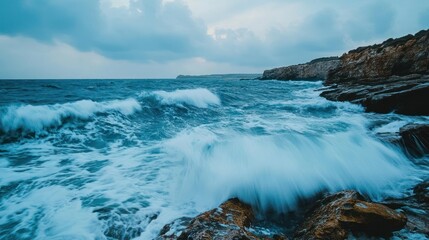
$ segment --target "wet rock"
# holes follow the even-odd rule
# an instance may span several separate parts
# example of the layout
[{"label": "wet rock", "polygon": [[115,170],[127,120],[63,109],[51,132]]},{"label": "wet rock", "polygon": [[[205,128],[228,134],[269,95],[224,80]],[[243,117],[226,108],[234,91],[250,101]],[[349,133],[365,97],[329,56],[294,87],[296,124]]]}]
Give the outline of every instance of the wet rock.
[{"label": "wet rock", "polygon": [[399,133],[401,137],[401,143],[405,150],[407,154],[411,155],[413,157],[422,157],[425,155],[429,154],[429,124],[408,124],[401,128]]},{"label": "wet rock", "polygon": [[414,187],[413,192],[414,193],[417,200],[419,202],[425,206],[427,208],[429,208],[429,180],[427,181],[425,181],[419,184]]},{"label": "wet rock", "polygon": [[405,215],[395,211],[383,205],[366,201],[360,194],[354,191],[342,191],[322,199],[310,213],[304,222],[295,233],[295,237],[299,239],[345,239],[351,234],[363,234],[371,236],[389,236],[394,231],[400,230],[405,226],[407,219]]},{"label": "wet rock", "polygon": [[326,58],[322,58],[316,59],[304,64],[292,65],[293,66],[282,67],[264,71],[263,76],[260,78],[263,80],[271,79],[284,80],[322,80],[326,79],[329,71],[336,68],[339,65],[340,61],[338,57],[330,57]]},{"label": "wet rock", "polygon": [[192,218],[184,217],[177,219],[170,223],[165,225],[161,230],[158,237],[155,239],[160,240],[166,240],[177,239],[182,231],[184,231],[190,222],[191,222]]},{"label": "wet rock", "polygon": [[408,35],[404,37],[396,39],[389,39],[381,44],[355,49],[340,57],[340,62],[339,66],[329,72],[325,85],[331,87],[325,91],[320,95],[330,100],[339,101],[349,101],[363,105],[367,111],[383,113],[393,112],[410,115],[429,115],[429,30],[425,30],[413,35]]},{"label": "wet rock", "polygon": [[272,239],[281,240],[287,238],[281,235],[263,236],[256,235],[250,231],[251,225],[255,217],[253,210],[251,206],[242,202],[236,198],[226,201],[217,208],[203,213],[190,220],[179,236],[169,233],[170,235],[166,233],[170,231],[171,224],[165,226],[157,239],[199,240],[213,239],[234,240],[241,240]]},{"label": "wet rock", "polygon": [[398,209],[406,215],[407,219],[407,223],[404,230],[396,233],[395,235],[401,239],[408,239],[408,234],[418,234],[422,235],[424,239],[429,239],[429,181],[423,181],[415,186],[413,189],[413,194],[409,196],[399,199],[387,199],[382,203],[392,208]]}]

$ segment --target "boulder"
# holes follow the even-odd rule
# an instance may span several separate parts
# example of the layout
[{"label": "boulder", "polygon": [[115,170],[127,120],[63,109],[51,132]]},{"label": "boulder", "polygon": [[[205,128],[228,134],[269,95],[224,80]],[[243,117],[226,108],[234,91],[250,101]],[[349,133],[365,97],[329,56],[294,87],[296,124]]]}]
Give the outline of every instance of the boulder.
[{"label": "boulder", "polygon": [[345,239],[351,234],[362,234],[370,236],[390,236],[392,232],[402,229],[405,225],[407,221],[406,216],[383,205],[366,201],[363,196],[354,191],[342,191],[326,197],[319,202],[314,209],[310,211],[304,222],[295,233],[295,237],[299,239]]},{"label": "boulder", "polygon": [[329,71],[336,68],[339,65],[340,61],[338,57],[330,57],[326,58],[322,58],[316,59],[304,64],[301,64],[284,67],[276,68],[269,70],[265,70],[261,79],[264,80],[272,79],[283,80],[325,80],[327,77]]},{"label": "boulder", "polygon": [[429,124],[408,124],[401,128],[399,133],[401,137],[401,143],[407,153],[413,157],[422,157],[425,155],[429,154]]},{"label": "boulder", "polygon": [[359,48],[341,56],[339,66],[331,70],[328,75],[324,85],[331,87],[320,94],[325,98],[336,101],[349,101],[363,105],[367,111],[383,113],[393,112],[410,115],[429,115],[429,30],[425,30],[413,35],[408,35],[404,37],[396,39],[390,39],[382,43],[371,46]]}]

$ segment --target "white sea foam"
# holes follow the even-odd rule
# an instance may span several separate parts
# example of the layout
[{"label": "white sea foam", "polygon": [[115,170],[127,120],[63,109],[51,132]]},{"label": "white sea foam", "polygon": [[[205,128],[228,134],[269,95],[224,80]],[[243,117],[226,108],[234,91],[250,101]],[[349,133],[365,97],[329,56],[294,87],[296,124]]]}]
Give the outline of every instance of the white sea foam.
[{"label": "white sea foam", "polygon": [[181,105],[186,104],[194,106],[200,108],[206,108],[212,105],[217,105],[217,106],[221,104],[219,97],[207,89],[203,88],[197,88],[195,89],[176,90],[172,92],[160,91],[154,91],[153,93],[156,98],[163,104],[168,105]]},{"label": "white sea foam", "polygon": [[64,104],[44,105],[36,106],[32,105],[10,106],[6,109],[0,119],[0,128],[6,132],[14,131],[21,129],[25,131],[36,132],[43,130],[50,127],[61,126],[66,118],[84,119],[83,120],[91,118],[96,114],[106,112],[115,111],[125,115],[130,115],[142,109],[140,105],[135,99],[130,98],[125,100],[117,100],[102,102],[96,102],[89,100],[83,100]]},{"label": "white sea foam", "polygon": [[[50,186],[33,190],[23,198],[14,196],[8,200],[12,204],[7,204],[7,209],[2,213],[4,214],[0,219],[1,223],[18,221],[17,229],[24,229],[33,228],[37,233],[37,237],[32,239],[100,239],[103,235],[95,214],[89,209],[82,209],[81,202],[78,198],[73,198],[73,192],[64,187],[56,186]],[[19,235],[21,239],[32,238],[31,231],[21,231],[23,232],[15,235]],[[34,217],[40,217],[38,221],[34,222]],[[45,213],[40,215],[41,210]],[[80,216],[78,218],[70,216]],[[35,223],[35,226],[30,225]]]},{"label": "white sea foam", "polygon": [[221,202],[231,197],[239,197],[266,210],[271,207],[279,211],[285,211],[295,207],[297,200],[302,197],[310,197],[318,192],[323,190],[336,191],[344,189],[355,189],[376,199],[382,197],[384,193],[394,194],[395,187],[401,189],[397,183],[398,180],[403,180],[414,170],[405,157],[397,150],[393,149],[358,131],[353,131],[317,136],[309,136],[293,133],[281,136],[262,136],[258,137],[241,135],[219,136],[207,130],[199,128],[195,130],[183,132],[166,144],[166,151],[174,158],[183,160],[183,167],[177,176],[177,185],[173,186],[177,199],[185,201],[193,201],[202,209],[214,207]]},{"label": "white sea foam", "polygon": [[400,128],[407,124],[407,122],[402,120],[398,121],[391,122],[387,124],[377,128],[373,131],[376,133],[392,133],[399,132]]}]

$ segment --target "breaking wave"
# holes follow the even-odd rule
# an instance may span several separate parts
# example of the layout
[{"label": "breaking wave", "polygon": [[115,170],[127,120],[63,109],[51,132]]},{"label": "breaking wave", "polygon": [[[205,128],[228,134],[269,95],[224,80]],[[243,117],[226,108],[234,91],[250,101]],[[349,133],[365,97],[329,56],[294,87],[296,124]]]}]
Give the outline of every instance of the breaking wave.
[{"label": "breaking wave", "polygon": [[221,104],[219,97],[207,89],[203,88],[197,88],[195,89],[176,90],[171,92],[163,91],[155,91],[152,93],[162,104],[169,105],[181,105],[185,104],[193,106],[200,108],[206,108],[211,105],[218,106]]},{"label": "breaking wave", "polygon": [[346,189],[355,189],[375,199],[381,198],[384,193],[395,194],[396,190],[401,189],[397,184],[398,180],[403,180],[414,170],[409,162],[398,150],[390,147],[358,131],[353,131],[329,134],[320,136],[299,134],[295,132],[279,136],[249,136],[236,134],[231,136],[220,136],[208,130],[200,128],[196,130],[183,132],[166,144],[166,149],[172,158],[181,159],[184,163],[178,178],[180,179],[175,187],[177,196],[185,201],[194,201],[203,209],[213,207],[231,197],[238,197],[264,210],[273,209],[282,212],[293,209],[299,199],[308,198],[322,191],[336,191]]},{"label": "breaking wave", "polygon": [[92,118],[95,114],[109,112],[113,111],[118,112],[124,115],[129,115],[133,114],[137,111],[141,110],[141,106],[133,97],[125,100],[117,100],[102,102],[95,102],[91,100],[83,100],[69,103],[49,105],[42,105],[38,106],[32,105],[10,106],[3,108],[1,112],[3,113],[0,120],[0,129],[4,132],[13,132],[19,130],[26,132],[38,132],[51,127],[57,127],[62,125],[65,119],[71,118],[84,120]]}]

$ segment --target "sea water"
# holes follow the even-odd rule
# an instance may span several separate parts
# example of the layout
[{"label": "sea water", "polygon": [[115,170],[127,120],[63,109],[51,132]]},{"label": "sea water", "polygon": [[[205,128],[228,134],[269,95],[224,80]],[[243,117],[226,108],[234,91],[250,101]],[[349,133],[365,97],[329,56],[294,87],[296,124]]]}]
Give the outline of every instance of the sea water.
[{"label": "sea water", "polygon": [[426,166],[413,163],[395,146],[379,139],[378,134],[396,132],[407,123],[429,123],[428,117],[410,117],[394,114],[365,113],[363,107],[344,102],[331,102],[319,96],[323,82],[277,81],[202,79],[118,80],[32,80],[0,81],[0,239],[154,239],[164,225],[180,217],[191,217],[217,206],[228,198],[237,197],[263,212],[268,210],[280,213],[296,209],[298,200],[311,197],[322,191],[334,192],[345,189],[354,189],[375,200],[406,195],[410,188],[429,172]]}]

